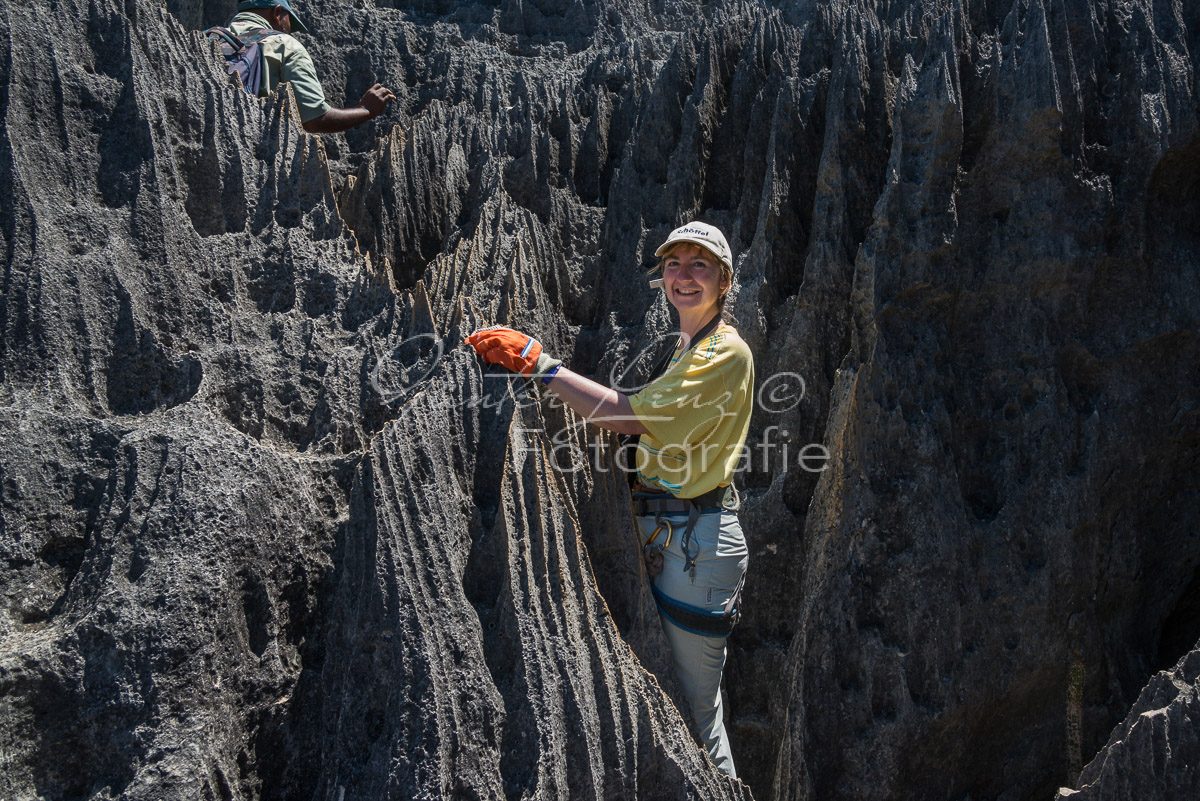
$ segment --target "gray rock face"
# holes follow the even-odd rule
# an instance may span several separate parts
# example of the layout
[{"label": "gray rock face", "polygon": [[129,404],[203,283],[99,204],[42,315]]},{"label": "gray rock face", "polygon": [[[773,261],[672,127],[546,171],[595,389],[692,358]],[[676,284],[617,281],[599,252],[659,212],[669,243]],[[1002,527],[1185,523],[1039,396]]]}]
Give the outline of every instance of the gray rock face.
[{"label": "gray rock face", "polygon": [[1085,801],[1107,799],[1194,799],[1200,794],[1200,744],[1195,735],[1200,718],[1200,650],[1193,650],[1171,670],[1158,673],[1144,689],[1126,718],[1113,732],[1108,743],[1080,775],[1078,791],[1065,788],[1060,790],[1058,798]]},{"label": "gray rock face", "polygon": [[[373,79],[395,88],[399,99],[374,123],[331,138],[303,134],[288,90],[260,102],[230,85],[199,28],[226,20],[234,2],[63,1],[0,8],[0,331],[0,795],[7,798],[476,798],[1045,799],[1067,784],[1086,798],[1195,798],[1197,646],[1200,635],[1200,125],[1197,121],[1200,5],[1149,0],[1004,0],[975,3],[582,3],[303,2],[308,46],[332,102],[351,106]],[[690,736],[627,517],[628,491],[607,460],[616,442],[505,375],[482,370],[460,340],[476,326],[499,322],[530,330],[573,367],[609,383],[672,326],[668,305],[644,285],[653,250],[675,224],[698,217],[723,227],[738,259],[732,310],[755,353],[759,383],[742,514],[752,552],[745,618],[731,640],[726,687],[741,784],[717,774]]]}]

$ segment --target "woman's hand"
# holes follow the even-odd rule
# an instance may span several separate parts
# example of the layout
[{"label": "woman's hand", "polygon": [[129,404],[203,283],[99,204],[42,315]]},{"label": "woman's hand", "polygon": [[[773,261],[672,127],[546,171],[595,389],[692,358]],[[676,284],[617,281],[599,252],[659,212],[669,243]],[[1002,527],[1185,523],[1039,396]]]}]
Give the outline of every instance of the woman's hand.
[{"label": "woman's hand", "polygon": [[467,337],[466,341],[484,362],[490,364],[498,364],[512,371],[527,376],[532,374],[543,351],[542,345],[535,339],[517,330],[503,327],[496,327],[478,330]]},{"label": "woman's hand", "polygon": [[465,340],[486,364],[497,364],[528,377],[543,375],[550,391],[577,413],[607,429],[622,434],[644,434],[648,432],[633,412],[628,397],[565,368],[558,369],[561,363],[545,354],[540,343],[522,332],[510,328],[496,327],[477,330]]}]

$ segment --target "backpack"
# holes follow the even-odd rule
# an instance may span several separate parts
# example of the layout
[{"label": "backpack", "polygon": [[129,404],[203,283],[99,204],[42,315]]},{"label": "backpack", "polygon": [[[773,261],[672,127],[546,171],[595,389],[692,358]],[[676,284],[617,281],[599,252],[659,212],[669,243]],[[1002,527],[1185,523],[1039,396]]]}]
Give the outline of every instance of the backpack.
[{"label": "backpack", "polygon": [[261,41],[280,32],[270,29],[255,29],[237,37],[227,28],[215,26],[204,31],[205,36],[219,42],[229,74],[238,76],[245,90],[253,96],[258,96],[266,84],[266,69],[262,53]]}]

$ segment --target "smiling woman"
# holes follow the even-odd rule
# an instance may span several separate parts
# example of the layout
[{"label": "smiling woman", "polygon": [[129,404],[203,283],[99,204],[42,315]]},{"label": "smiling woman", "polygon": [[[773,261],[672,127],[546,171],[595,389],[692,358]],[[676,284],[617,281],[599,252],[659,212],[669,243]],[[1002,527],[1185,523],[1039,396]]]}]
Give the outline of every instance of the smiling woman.
[{"label": "smiling woman", "polygon": [[732,260],[727,243],[717,228],[700,223],[691,223],[675,230],[668,239],[655,253],[661,259],[653,271],[662,273],[663,287],[671,304],[680,313],[680,329],[690,340],[702,325],[715,315],[723,313],[725,300],[732,285]]},{"label": "smiling woman", "polygon": [[703,246],[682,242],[672,246],[662,258],[659,267],[663,275],[664,288],[671,303],[680,315],[680,329],[690,337],[719,310],[718,302],[722,301],[731,284],[730,278],[726,276],[722,262]]},{"label": "smiling woman", "polygon": [[577,413],[611,431],[638,436],[632,496],[636,526],[644,541],[644,558],[679,681],[690,704],[705,748],[721,771],[737,776],[725,727],[720,688],[726,656],[726,641],[739,615],[740,596],[749,554],[736,512],[738,498],[732,483],[748,430],[754,381],[753,359],[747,345],[722,318],[725,300],[732,285],[732,254],[723,233],[711,225],[695,221],[675,229],[656,251],[663,292],[679,316],[679,340],[662,373],[631,397],[567,369],[546,354],[538,341],[508,327],[477,330],[467,340],[485,362],[501,365],[541,383]]}]

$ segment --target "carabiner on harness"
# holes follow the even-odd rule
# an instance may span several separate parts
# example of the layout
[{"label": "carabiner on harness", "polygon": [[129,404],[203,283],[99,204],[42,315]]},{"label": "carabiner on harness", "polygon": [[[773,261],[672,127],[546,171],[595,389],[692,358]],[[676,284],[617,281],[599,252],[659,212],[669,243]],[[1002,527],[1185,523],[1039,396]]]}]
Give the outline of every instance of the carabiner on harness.
[{"label": "carabiner on harness", "polygon": [[[645,561],[648,576],[652,579],[662,572],[664,558],[662,552],[670,543],[673,537],[674,525],[668,520],[664,520],[660,514],[656,519],[657,526],[645,543],[643,549],[643,557]],[[657,537],[666,529],[666,539],[660,544],[656,544]]]},{"label": "carabiner on harness", "polygon": [[644,544],[644,550],[648,552],[650,551],[659,535],[665,529],[666,531],[666,538],[662,545],[657,547],[661,550],[668,547],[673,537],[674,525],[669,519],[664,519],[661,514],[656,517],[657,526],[653,532]]}]

